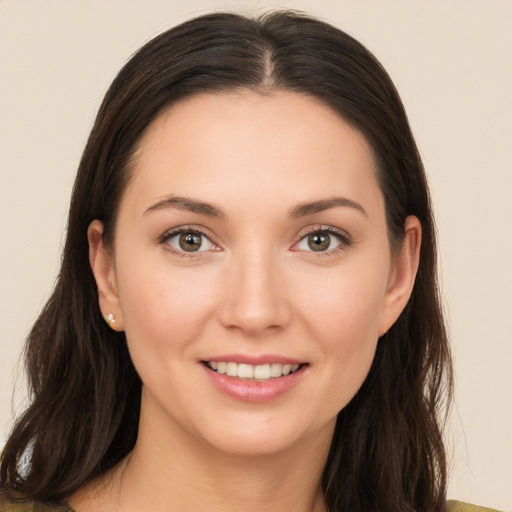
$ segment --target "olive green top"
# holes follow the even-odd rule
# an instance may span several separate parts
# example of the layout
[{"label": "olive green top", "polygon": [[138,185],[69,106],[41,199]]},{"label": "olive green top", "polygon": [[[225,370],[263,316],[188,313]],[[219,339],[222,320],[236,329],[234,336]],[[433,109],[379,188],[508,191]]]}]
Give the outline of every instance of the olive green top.
[{"label": "olive green top", "polygon": [[[29,502],[22,503],[9,501],[0,494],[0,512],[75,512],[69,506],[63,505],[47,505],[39,503]],[[499,512],[497,510],[473,505],[457,501],[449,501],[448,512]]]},{"label": "olive green top", "polygon": [[14,502],[6,498],[0,493],[0,512],[75,512],[69,506],[63,505],[46,505],[41,503],[29,502]]},{"label": "olive green top", "polygon": [[500,512],[495,509],[488,508],[469,504],[458,501],[449,501],[449,506],[448,508],[449,512]]}]

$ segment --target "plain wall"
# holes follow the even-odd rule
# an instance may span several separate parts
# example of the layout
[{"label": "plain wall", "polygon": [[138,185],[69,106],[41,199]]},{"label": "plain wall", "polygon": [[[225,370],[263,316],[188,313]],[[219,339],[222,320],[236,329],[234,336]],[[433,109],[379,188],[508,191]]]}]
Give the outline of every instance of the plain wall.
[{"label": "plain wall", "polygon": [[163,30],[196,14],[225,9],[254,13],[281,6],[308,11],[351,33],[373,51],[390,73],[404,101],[430,180],[439,230],[442,284],[453,343],[457,381],[456,402],[448,441],[453,448],[453,474],[449,496],[512,511],[512,338],[510,326],[512,311],[512,0],[424,0],[362,1],[294,0],[272,3],[257,1],[88,0],[72,2],[65,0],[0,0],[0,437],[7,435],[13,416],[11,400],[17,375],[14,409],[19,411],[25,400],[24,378],[18,365],[23,339],[50,291],[57,272],[70,192],[79,159],[101,98],[120,67],[140,45]]}]

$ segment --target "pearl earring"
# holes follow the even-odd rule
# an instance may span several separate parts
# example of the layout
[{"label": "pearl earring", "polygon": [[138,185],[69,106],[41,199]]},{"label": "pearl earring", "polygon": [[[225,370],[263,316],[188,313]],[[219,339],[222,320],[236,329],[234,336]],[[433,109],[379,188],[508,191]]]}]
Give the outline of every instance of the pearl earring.
[{"label": "pearl earring", "polygon": [[113,313],[109,313],[108,315],[104,315],[103,317],[106,322],[110,325],[115,323],[115,318]]}]

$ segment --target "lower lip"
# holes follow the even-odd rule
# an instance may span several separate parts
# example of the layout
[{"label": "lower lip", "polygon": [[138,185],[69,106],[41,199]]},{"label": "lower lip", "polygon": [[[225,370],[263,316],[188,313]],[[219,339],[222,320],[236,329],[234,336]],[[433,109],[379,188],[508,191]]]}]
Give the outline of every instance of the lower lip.
[{"label": "lower lip", "polygon": [[276,399],[289,391],[295,387],[303,376],[308,365],[303,365],[295,372],[287,375],[262,382],[248,381],[236,378],[230,377],[224,374],[220,374],[202,364],[205,372],[214,385],[223,393],[234,399],[249,402],[267,402]]}]

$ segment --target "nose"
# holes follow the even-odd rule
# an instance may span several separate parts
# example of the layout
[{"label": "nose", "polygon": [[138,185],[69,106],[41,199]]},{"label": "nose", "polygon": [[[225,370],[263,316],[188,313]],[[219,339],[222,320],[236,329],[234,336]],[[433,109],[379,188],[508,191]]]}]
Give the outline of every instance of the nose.
[{"label": "nose", "polygon": [[249,336],[257,336],[267,332],[283,329],[288,323],[290,319],[289,296],[283,277],[282,264],[269,250],[258,249],[253,246],[238,254],[234,254],[225,274],[224,287],[222,293],[222,299],[218,312],[220,321],[225,327],[234,330],[238,330]]}]

